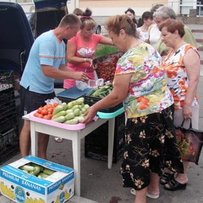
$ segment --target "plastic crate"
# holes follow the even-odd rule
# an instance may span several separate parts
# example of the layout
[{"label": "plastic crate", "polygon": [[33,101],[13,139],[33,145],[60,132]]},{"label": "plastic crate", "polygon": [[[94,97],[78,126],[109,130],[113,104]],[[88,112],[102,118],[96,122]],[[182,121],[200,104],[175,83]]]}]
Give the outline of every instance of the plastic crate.
[{"label": "plastic crate", "polygon": [[0,91],[0,108],[2,104],[3,105],[9,103],[11,101],[15,101],[14,93],[14,89],[12,88],[11,88],[4,90]]},{"label": "plastic crate", "polygon": [[110,54],[96,58],[93,61],[94,66],[97,74],[98,78],[102,78],[106,81],[110,81],[112,82],[114,77],[116,66],[116,64],[118,60],[123,54],[123,52],[115,52],[117,53]]},{"label": "plastic crate", "polygon": [[[85,100],[85,103],[90,105],[90,106],[94,104],[100,100],[101,100],[101,98],[89,96],[90,95],[86,95],[84,96]],[[104,112],[108,113],[109,111],[109,113],[114,112],[123,107],[123,104],[121,103],[113,107],[100,110],[100,112]]]},{"label": "plastic crate", "polygon": [[14,86],[14,76],[13,71],[0,71],[0,92],[6,90],[10,88],[13,88]]},{"label": "plastic crate", "polygon": [[[108,123],[106,123],[101,126],[85,137],[85,157],[90,158],[98,160],[107,161],[108,157]],[[125,130],[125,118],[124,113],[116,117],[115,122],[115,129],[114,140],[113,159],[113,163],[117,163],[121,157],[122,157],[124,148]]]},{"label": "plastic crate", "polygon": [[12,157],[14,155],[18,153],[19,153],[19,144],[18,129],[14,127],[15,128],[10,129],[5,132],[0,132],[0,141],[1,139],[0,146],[0,163],[2,163],[6,161]]},{"label": "plastic crate", "polygon": [[1,119],[0,122],[1,130],[0,128],[0,133],[4,133],[13,128],[17,129],[16,130],[18,129],[18,125],[17,122],[18,124],[17,116],[16,114],[12,114],[12,115],[5,118],[6,119]]}]

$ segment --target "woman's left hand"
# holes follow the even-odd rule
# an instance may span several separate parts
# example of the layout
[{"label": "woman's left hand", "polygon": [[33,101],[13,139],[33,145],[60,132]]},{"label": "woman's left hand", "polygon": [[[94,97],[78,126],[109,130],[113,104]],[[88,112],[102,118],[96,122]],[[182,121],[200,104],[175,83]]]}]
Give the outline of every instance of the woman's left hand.
[{"label": "woman's left hand", "polygon": [[84,58],[84,62],[88,62],[90,64],[90,68],[93,64],[93,59],[89,58]]},{"label": "woman's left hand", "polygon": [[95,106],[91,106],[88,110],[87,116],[86,114],[84,121],[82,122],[86,124],[91,122],[95,117],[97,112],[94,107]]},{"label": "woman's left hand", "polygon": [[186,105],[186,103],[183,107],[183,115],[184,119],[187,119],[192,117],[192,109],[191,105]]}]

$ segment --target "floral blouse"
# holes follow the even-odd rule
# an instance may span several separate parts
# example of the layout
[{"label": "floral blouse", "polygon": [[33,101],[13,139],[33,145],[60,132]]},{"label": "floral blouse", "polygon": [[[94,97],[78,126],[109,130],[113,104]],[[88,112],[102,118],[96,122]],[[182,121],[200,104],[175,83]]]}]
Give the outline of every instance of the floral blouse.
[{"label": "floral blouse", "polygon": [[159,54],[152,46],[148,44],[143,42],[136,47],[129,50],[118,60],[115,75],[133,73],[130,83],[127,97],[124,102],[124,106],[126,113],[127,118],[135,118],[162,111],[173,104],[173,98],[167,86],[165,70],[160,66],[161,58]]},{"label": "floral blouse", "polygon": [[[188,77],[184,63],[183,58],[186,53],[189,49],[193,49],[196,51],[198,50],[190,44],[183,44],[174,54],[173,51],[168,52],[170,53],[164,58],[163,62],[163,66],[165,69],[167,74],[168,80],[168,86],[170,89],[173,95],[174,99],[174,103],[175,109],[182,109],[186,95],[189,82]],[[195,97],[193,104],[197,102],[197,100]]]}]

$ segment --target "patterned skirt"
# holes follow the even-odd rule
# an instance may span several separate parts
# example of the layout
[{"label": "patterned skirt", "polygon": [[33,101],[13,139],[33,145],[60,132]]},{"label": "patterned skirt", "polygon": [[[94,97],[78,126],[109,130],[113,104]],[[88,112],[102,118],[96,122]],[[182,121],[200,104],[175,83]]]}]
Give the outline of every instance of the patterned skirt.
[{"label": "patterned skirt", "polygon": [[142,189],[148,186],[150,182],[150,171],[161,175],[164,168],[168,168],[173,171],[183,173],[183,164],[180,156],[180,152],[178,148],[176,143],[176,139],[174,135],[173,114],[173,108],[169,107],[161,112],[152,114],[145,116],[137,118],[128,119],[126,124],[125,141],[124,157],[123,162],[121,166],[121,174],[123,178],[123,187],[130,187],[134,188],[138,190]]}]

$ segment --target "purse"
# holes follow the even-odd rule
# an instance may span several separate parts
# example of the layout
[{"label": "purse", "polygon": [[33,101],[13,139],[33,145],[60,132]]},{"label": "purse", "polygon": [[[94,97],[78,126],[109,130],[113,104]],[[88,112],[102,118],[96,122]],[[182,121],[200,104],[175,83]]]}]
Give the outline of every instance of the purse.
[{"label": "purse", "polygon": [[190,118],[190,121],[189,128],[187,129],[183,127],[185,120],[186,119],[184,119],[180,127],[176,127],[175,132],[176,139],[181,155],[182,160],[184,161],[193,162],[196,164],[198,164],[199,159],[203,143],[203,132],[200,131],[192,128],[192,122]]}]

